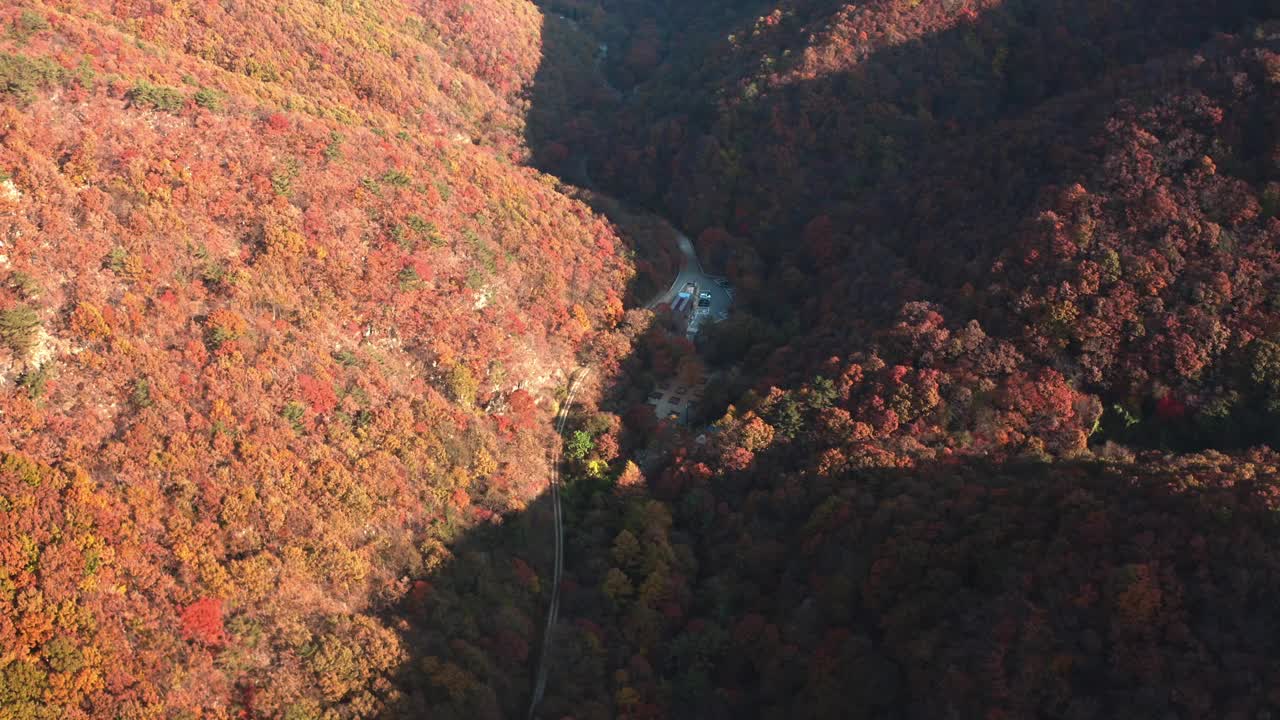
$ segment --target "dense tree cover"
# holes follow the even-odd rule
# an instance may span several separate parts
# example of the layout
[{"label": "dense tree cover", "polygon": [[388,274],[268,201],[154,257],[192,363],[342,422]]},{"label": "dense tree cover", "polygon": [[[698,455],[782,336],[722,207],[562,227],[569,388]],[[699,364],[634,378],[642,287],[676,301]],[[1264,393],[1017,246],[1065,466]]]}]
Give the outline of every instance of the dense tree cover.
[{"label": "dense tree cover", "polygon": [[582,717],[987,718],[1252,717],[1276,711],[1276,657],[1271,596],[1280,580],[1274,554],[1278,458],[1270,451],[1234,458],[1217,453],[1080,461],[988,463],[956,457],[898,468],[882,462],[859,470],[833,462],[815,439],[826,423],[809,387],[795,437],[787,439],[787,416],[763,405],[773,423],[747,410],[721,424],[725,444],[680,458],[652,482],[653,496],[624,486],[597,496],[574,539],[579,551],[564,602],[569,618],[548,710]]},{"label": "dense tree cover", "polygon": [[[868,3],[852,5],[795,3],[735,24],[713,52],[687,42],[672,48],[667,64],[631,95],[623,111],[598,117],[611,150],[593,158],[593,175],[614,189],[663,208],[695,232],[704,263],[727,272],[743,290],[749,314],[720,329],[712,353],[757,368],[756,387],[803,381],[836,357],[872,352],[889,366],[941,372],[940,386],[956,386],[957,353],[936,350],[959,333],[979,333],[1003,344],[1001,370],[977,369],[980,384],[1002,384],[1013,369],[1034,377],[1049,368],[1077,390],[1099,396],[1109,416],[1101,427],[1114,437],[1173,446],[1240,446],[1270,438],[1266,369],[1276,327],[1275,186],[1273,32],[1260,3],[1162,3],[1157,14],[1143,4],[967,3]],[[903,337],[903,322],[924,322],[935,338]],[[701,99],[692,94],[688,65],[700,58]],[[759,9],[746,3],[737,14],[709,10],[702,23]],[[1077,430],[1096,431],[1089,413],[1075,413]],[[1205,41],[1214,28],[1238,32]],[[991,389],[961,382],[979,395]]]},{"label": "dense tree cover", "polygon": [[[527,0],[171,3],[22,0],[0,11],[0,719],[72,717],[495,718],[523,714],[549,588],[548,444],[563,441],[566,566],[544,717],[1254,718],[1280,711],[1273,608],[1279,459],[1272,450],[1280,404],[1280,178],[1275,149],[1280,38],[1269,2],[755,1]],[[625,303],[663,288],[677,265],[668,227],[521,165],[526,162],[667,213],[693,234],[704,264],[734,279],[738,312],[694,345]],[[695,429],[656,419],[644,399],[656,380],[713,376]],[[550,430],[568,370],[592,366],[563,439]],[[597,210],[634,232],[631,249]]]},{"label": "dense tree cover", "polygon": [[713,225],[747,233],[768,252],[780,242],[773,233],[795,229],[835,203],[910,168],[922,151],[1060,94],[1094,84],[1100,75],[1206,39],[1214,29],[1233,29],[1256,3],[1246,0],[1213,4],[1182,2],[1152,3],[982,1],[909,3],[890,0],[856,3],[809,0],[786,3],[731,2],[658,10],[663,4],[617,1],[608,5],[624,15],[670,19],[662,62],[651,79],[629,96],[626,110],[607,117],[607,139],[614,151],[598,155],[596,179],[673,211],[679,224],[696,233]]},{"label": "dense tree cover", "polygon": [[704,263],[733,277],[741,299],[735,318],[708,331],[702,354],[721,378],[708,393],[731,405],[720,419],[684,432],[636,410],[655,377],[674,375],[692,351],[650,329],[626,366],[636,385],[615,391],[624,457],[635,442],[638,461],[592,483],[588,466],[577,467],[561,637],[545,713],[581,717],[1257,717],[1280,711],[1271,638],[1277,456],[1275,442],[1280,280],[1276,158],[1277,32],[1271,3],[832,2],[669,4],[603,2],[632,29],[584,11],[574,17],[619,47],[648,42],[652,47],[613,56],[604,72],[626,96],[572,109],[591,149],[590,176],[602,186],[669,214],[694,235]]},{"label": "dense tree cover", "polygon": [[[481,718],[525,701],[528,653],[545,600],[546,544],[515,540],[551,526],[530,503],[545,488],[551,413],[567,371],[582,363],[606,368],[626,351],[621,297],[632,271],[613,227],[546,177],[522,166],[522,91],[537,65],[540,16],[529,3],[169,3],[11,2],[0,11],[0,590],[0,717],[372,717],[392,713]],[[484,543],[517,549],[492,555]]]},{"label": "dense tree cover", "polygon": [[26,38],[37,49],[43,39],[61,55],[61,64],[74,66],[81,56],[89,69],[174,86],[186,83],[232,94],[231,102],[263,103],[345,122],[372,119],[389,130],[412,126],[434,134],[458,130],[494,142],[507,142],[515,152],[519,122],[518,95],[537,68],[541,18],[531,3],[508,0],[403,3],[393,0],[353,3],[284,2],[267,7],[255,2],[186,3],[84,1],[29,12],[48,15],[46,21],[57,32]]}]

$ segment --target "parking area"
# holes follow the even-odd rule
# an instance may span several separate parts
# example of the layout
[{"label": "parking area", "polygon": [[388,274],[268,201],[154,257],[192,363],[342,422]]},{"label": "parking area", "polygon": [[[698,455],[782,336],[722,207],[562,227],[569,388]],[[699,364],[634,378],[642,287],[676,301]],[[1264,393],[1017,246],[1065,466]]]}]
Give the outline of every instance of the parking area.
[{"label": "parking area", "polygon": [[682,234],[678,236],[678,244],[684,259],[681,270],[667,291],[658,295],[647,307],[654,308],[663,303],[670,304],[674,302],[679,292],[691,284],[696,287],[700,295],[706,292],[708,302],[704,305],[700,304],[698,310],[700,315],[691,335],[696,335],[699,326],[722,321],[727,318],[734,300],[735,291],[728,279],[722,276],[708,274],[704,272],[697,257],[692,242]]},{"label": "parking area", "polygon": [[691,408],[695,408],[702,399],[705,386],[705,382],[691,385],[680,383],[676,379],[672,379],[659,384],[650,394],[648,401],[649,405],[653,408],[656,416],[661,419],[672,418],[681,423],[688,421]]}]

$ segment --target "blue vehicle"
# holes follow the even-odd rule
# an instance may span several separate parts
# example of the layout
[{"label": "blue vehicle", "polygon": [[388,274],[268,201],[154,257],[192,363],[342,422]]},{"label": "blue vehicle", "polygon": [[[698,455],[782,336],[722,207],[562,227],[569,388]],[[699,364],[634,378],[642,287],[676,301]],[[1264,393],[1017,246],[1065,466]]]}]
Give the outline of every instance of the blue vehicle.
[{"label": "blue vehicle", "polygon": [[671,320],[674,331],[683,332],[694,314],[697,294],[697,285],[689,282],[677,295],[671,304]]}]

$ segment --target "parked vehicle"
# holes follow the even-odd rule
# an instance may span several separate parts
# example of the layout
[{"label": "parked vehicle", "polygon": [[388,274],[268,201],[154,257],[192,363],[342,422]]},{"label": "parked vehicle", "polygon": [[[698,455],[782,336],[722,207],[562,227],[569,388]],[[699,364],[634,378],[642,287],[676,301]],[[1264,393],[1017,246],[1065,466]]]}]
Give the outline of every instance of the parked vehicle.
[{"label": "parked vehicle", "polygon": [[674,330],[681,332],[685,331],[695,311],[695,298],[698,292],[696,284],[690,282],[678,293],[675,299],[671,304],[671,320]]}]

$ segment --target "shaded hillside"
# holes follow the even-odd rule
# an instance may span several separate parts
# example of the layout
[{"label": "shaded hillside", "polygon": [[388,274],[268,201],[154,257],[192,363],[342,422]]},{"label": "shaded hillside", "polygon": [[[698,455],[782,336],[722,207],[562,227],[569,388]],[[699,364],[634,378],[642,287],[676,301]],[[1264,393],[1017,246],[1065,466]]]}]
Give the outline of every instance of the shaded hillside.
[{"label": "shaded hillside", "polygon": [[[624,17],[656,24],[652,67],[624,81],[616,58],[606,70],[627,96],[575,107],[595,181],[694,230],[703,261],[732,277],[742,300],[735,317],[701,337],[702,359],[723,372],[706,395],[722,401],[693,429],[652,422],[641,404],[654,375],[672,374],[684,349],[647,338],[632,361],[636,386],[616,390],[623,446],[645,444],[646,471],[594,479],[587,461],[572,468],[581,496],[572,525],[561,649],[545,703],[547,717],[986,717],[990,718],[1247,717],[1274,712],[1268,594],[1275,581],[1270,545],[1275,466],[1274,435],[1278,272],[1274,165],[1277,35],[1267,3],[796,3],[759,10],[754,3],[679,10],[654,4],[605,3]],[[578,20],[615,42],[619,26],[584,12]],[[683,33],[702,33],[717,43],[672,42]]]},{"label": "shaded hillside", "polygon": [[[1252,717],[1276,710],[1275,611],[1268,599],[1280,578],[1274,553],[1278,458],[1269,451],[1238,459],[1216,454],[1178,457],[1146,456],[1131,462],[985,463],[958,460],[919,464],[906,469],[812,470],[796,458],[811,457],[815,445],[773,434],[758,420],[725,428],[756,450],[753,461],[741,465],[712,453],[694,454],[656,484],[659,502],[623,489],[598,501],[576,526],[580,551],[564,602],[572,616],[553,686],[564,694],[547,700],[548,716],[571,712],[577,717],[938,718]],[[818,431],[821,407],[806,412],[802,432]]]},{"label": "shaded hillside", "polygon": [[1055,3],[1010,1],[901,3],[888,0],[856,3],[810,0],[792,3],[729,3],[662,12],[645,3],[616,2],[620,14],[666,21],[665,32],[688,39],[665,45],[649,81],[635,89],[625,110],[612,117],[608,139],[616,151],[599,154],[596,180],[670,210],[679,224],[694,233],[713,226],[748,235],[771,258],[777,231],[793,231],[832,205],[912,168],[962,134],[977,130],[1066,92],[1095,86],[1102,75],[1158,57],[1174,49],[1196,47],[1216,30],[1233,31],[1258,4],[1247,0],[1227,3]]},{"label": "shaded hillside", "polygon": [[[695,232],[704,263],[727,272],[741,289],[746,310],[709,343],[712,359],[756,368],[755,388],[799,383],[851,354],[875,355],[888,366],[952,375],[954,360],[886,338],[926,308],[947,335],[973,331],[1008,345],[999,369],[980,370],[984,383],[1012,371],[1059,374],[1073,390],[1098,396],[1109,413],[1110,437],[1170,445],[1238,447],[1267,438],[1265,408],[1250,398],[1266,390],[1277,278],[1271,227],[1276,180],[1271,155],[1275,90],[1269,58],[1276,50],[1263,5],[1257,3],[1063,6],[1052,4],[868,3],[844,6],[800,2],[725,27],[716,53],[696,44],[673,47],[650,81],[636,88],[624,108],[603,118],[610,150],[593,156],[593,177],[635,199],[665,209]],[[1095,416],[1073,411],[1077,416],[1076,430],[1091,433]],[[1177,427],[1133,429],[1132,420],[1166,422]],[[709,10],[702,24],[725,15]],[[1215,29],[1241,33],[1210,38]]]}]

